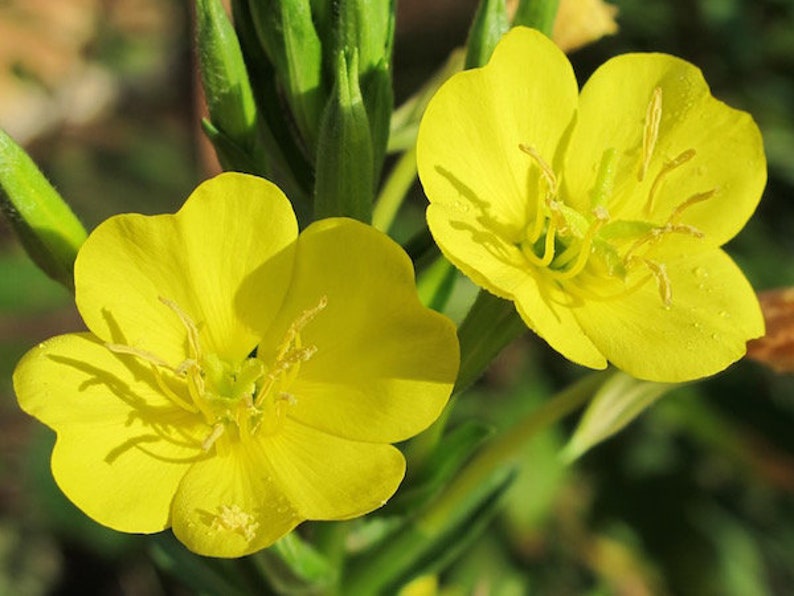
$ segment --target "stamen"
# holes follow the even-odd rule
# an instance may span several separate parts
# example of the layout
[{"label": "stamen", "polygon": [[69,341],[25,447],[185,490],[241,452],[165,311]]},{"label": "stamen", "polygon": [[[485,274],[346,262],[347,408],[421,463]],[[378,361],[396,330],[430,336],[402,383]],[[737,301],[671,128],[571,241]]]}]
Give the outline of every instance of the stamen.
[{"label": "stamen", "polygon": [[645,208],[646,213],[651,213],[656,194],[661,187],[663,181],[669,173],[692,159],[696,154],[695,149],[688,149],[680,154],[672,160],[665,162],[655,179],[650,189]]},{"label": "stamen", "polygon": [[173,311],[178,317],[187,330],[189,346],[194,359],[200,360],[201,356],[198,328],[189,316],[173,301],[160,296],[159,300]]},{"label": "stamen", "polygon": [[642,162],[640,170],[638,174],[638,179],[641,183],[646,176],[658,137],[659,128],[662,115],[662,89],[657,86],[654,90],[646,111],[645,124],[643,135]]},{"label": "stamen", "polygon": [[105,347],[112,352],[118,354],[131,355],[142,360],[147,363],[155,366],[173,370],[169,364],[159,357],[147,351],[121,344],[109,343],[104,343]]},{"label": "stamen", "polygon": [[206,453],[225,432],[225,428],[224,424],[219,422],[214,425],[210,434],[206,437],[202,443],[202,448]]},{"label": "stamen", "polygon": [[656,279],[657,285],[661,299],[665,306],[669,307],[672,303],[672,286],[664,264],[653,261],[649,259],[641,258],[641,262],[646,265]]},{"label": "stamen", "polygon": [[303,328],[323,310],[327,307],[328,301],[327,296],[322,296],[319,302],[315,307],[305,310],[301,314],[290,326],[281,345],[277,356],[277,360],[281,360],[286,353],[290,348],[298,337]]},{"label": "stamen", "polygon": [[549,189],[549,197],[556,197],[558,192],[557,180],[553,170],[540,154],[533,146],[528,145],[521,143],[523,144],[519,144],[519,149],[533,158],[541,170],[543,177],[546,182]]},{"label": "stamen", "polygon": [[668,221],[672,224],[676,224],[687,208],[711,198],[716,193],[716,189],[711,189],[711,190],[693,195],[676,208],[671,215]]},{"label": "stamen", "polygon": [[168,398],[178,406],[192,413],[198,413],[199,409],[193,404],[183,399],[179,396],[170,388],[162,377],[158,369],[154,366],[152,366],[152,372],[153,370],[155,380],[158,386]]}]

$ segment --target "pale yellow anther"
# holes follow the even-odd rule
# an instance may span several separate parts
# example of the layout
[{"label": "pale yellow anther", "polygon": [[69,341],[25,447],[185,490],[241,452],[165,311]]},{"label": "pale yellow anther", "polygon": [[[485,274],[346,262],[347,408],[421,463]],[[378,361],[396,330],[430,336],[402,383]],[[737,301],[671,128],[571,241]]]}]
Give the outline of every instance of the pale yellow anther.
[{"label": "pale yellow anther", "polygon": [[696,154],[695,149],[688,149],[680,154],[672,160],[665,162],[651,185],[645,207],[646,213],[651,213],[656,195],[661,187],[662,184],[667,175],[692,159]]},{"label": "pale yellow anther", "polygon": [[645,124],[643,132],[642,160],[638,176],[639,181],[642,182],[646,175],[656,146],[662,114],[662,89],[657,86],[654,90],[646,111]]},{"label": "pale yellow anther", "polygon": [[219,438],[223,435],[225,431],[225,427],[223,423],[216,423],[213,427],[210,433],[204,440],[202,443],[202,449],[206,452],[210,450]]},{"label": "pale yellow anther", "polygon": [[523,144],[519,144],[519,149],[532,157],[540,169],[543,177],[546,182],[548,189],[548,198],[556,197],[558,193],[558,184],[557,179],[552,168],[543,158],[537,150],[532,146],[528,145],[521,143]]},{"label": "pale yellow anther", "polygon": [[667,273],[666,267],[663,263],[659,263],[652,260],[643,258],[641,260],[651,272],[656,280],[658,290],[661,298],[664,305],[669,307],[672,303],[672,285],[669,277]]},{"label": "pale yellow anther", "polygon": [[199,338],[198,328],[189,316],[173,301],[164,297],[160,296],[159,300],[173,311],[178,317],[186,329],[188,336],[188,342],[193,358],[199,360],[201,356]]},{"label": "pale yellow anther", "polygon": [[151,352],[121,344],[109,343],[107,342],[103,345],[110,351],[117,354],[130,355],[155,366],[173,370],[169,364],[165,361]]},{"label": "pale yellow anther", "polygon": [[685,210],[694,205],[709,199],[715,195],[717,189],[711,189],[711,190],[693,195],[677,207],[672,213],[668,221],[673,225],[679,221]]}]

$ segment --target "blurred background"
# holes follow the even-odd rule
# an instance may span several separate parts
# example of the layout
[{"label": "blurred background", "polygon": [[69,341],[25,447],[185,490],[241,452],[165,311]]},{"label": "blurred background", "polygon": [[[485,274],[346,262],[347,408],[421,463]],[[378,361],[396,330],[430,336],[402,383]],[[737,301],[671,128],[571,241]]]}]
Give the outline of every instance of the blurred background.
[{"label": "blurred background", "polygon": [[[715,378],[671,393],[619,435],[589,452],[572,467],[563,467],[555,458],[571,427],[551,429],[527,446],[526,463],[500,514],[477,545],[441,578],[448,594],[626,594],[761,595],[794,593],[794,377],[745,360]],[[202,106],[195,73],[189,3],[172,0],[7,0],[0,2],[0,125],[24,146],[90,229],[110,215],[127,211],[150,213],[174,211],[197,183],[218,170],[198,127]],[[190,594],[150,559],[148,540],[109,532],[86,518],[61,495],[50,476],[48,461],[53,434],[18,411],[10,380],[16,361],[28,348],[51,335],[83,328],[68,293],[37,270],[24,255],[7,227],[0,221],[0,594]],[[794,41],[794,0],[614,0],[620,32],[570,55],[581,83],[608,57],[635,50],[675,53],[701,67],[717,98],[753,114],[764,134],[770,181],[756,216],[728,248],[758,290],[794,286]],[[482,381],[459,401],[455,419],[477,416],[501,427],[535,406],[578,372],[531,336],[510,345]],[[475,0],[400,0],[394,63],[397,103],[407,98],[465,39]],[[425,205],[417,188],[401,216],[400,225],[409,230],[420,222]],[[462,302],[473,293],[463,280],[457,294]]]}]

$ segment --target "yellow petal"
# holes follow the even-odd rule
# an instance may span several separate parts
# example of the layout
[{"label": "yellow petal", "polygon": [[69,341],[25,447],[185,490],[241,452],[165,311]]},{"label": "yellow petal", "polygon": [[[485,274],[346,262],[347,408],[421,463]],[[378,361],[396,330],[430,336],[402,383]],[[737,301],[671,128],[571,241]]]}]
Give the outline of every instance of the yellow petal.
[{"label": "yellow petal", "polygon": [[[280,306],[288,284],[291,270],[291,246],[297,235],[296,221],[288,201],[277,187],[261,178],[228,172],[205,182],[196,189],[176,215],[145,216],[128,214],[111,218],[102,224],[89,236],[78,255],[75,267],[76,299],[80,312],[90,330],[104,340],[133,346],[153,353],[176,366],[186,358],[186,329],[174,311],[161,302],[160,297],[172,301],[200,328],[202,348],[230,361],[237,361],[248,355]],[[239,291],[245,281],[245,292]]]},{"label": "yellow petal", "polygon": [[240,557],[269,546],[304,520],[275,481],[268,451],[269,442],[255,441],[235,442],[227,454],[216,456],[195,464],[183,478],[173,502],[172,515],[173,531],[177,538],[191,550],[204,556],[223,557]]},{"label": "yellow petal", "polygon": [[128,356],[116,356],[91,334],[71,334],[53,338],[33,349],[19,362],[14,374],[14,386],[21,408],[57,431],[58,438],[52,457],[52,471],[57,483],[70,500],[97,522],[120,531],[150,533],[168,528],[171,501],[181,477],[196,460],[204,456],[200,446],[203,426],[197,416],[176,407],[161,395],[149,370]]},{"label": "yellow petal", "polygon": [[572,361],[591,368],[602,369],[607,366],[607,361],[602,353],[585,333],[568,305],[572,299],[550,283],[544,283],[532,278],[527,278],[524,285],[515,293],[514,298],[517,310],[524,321],[553,348]]},{"label": "yellow petal", "polygon": [[173,503],[173,532],[189,549],[206,556],[240,557],[271,545],[305,519],[340,520],[362,515],[380,506],[394,493],[404,475],[405,463],[399,451],[389,445],[365,444],[344,440],[287,420],[276,435],[233,444],[229,452],[195,464],[183,478]]},{"label": "yellow petal", "polygon": [[[574,115],[577,99],[577,84],[570,65],[563,53],[545,36],[528,28],[517,27],[506,34],[497,46],[490,61],[485,67],[456,74],[440,88],[429,104],[421,122],[417,142],[417,163],[420,179],[430,202],[444,211],[453,226],[473,227],[467,243],[478,244],[478,233],[499,235],[510,244],[519,240],[529,216],[533,215],[542,197],[527,193],[529,188],[537,185],[537,169],[528,155],[519,149],[520,143],[532,146],[548,163],[552,163],[559,143]],[[459,239],[451,242],[430,226],[436,241],[456,265],[462,260],[454,257],[463,248]]]},{"label": "yellow petal", "polygon": [[402,480],[405,470],[405,461],[401,453],[391,445],[371,443],[361,443],[339,438],[294,422],[287,422],[280,433],[267,442],[265,448],[278,483],[303,518],[319,520],[336,520],[353,518],[369,512],[383,505],[394,493]]},{"label": "yellow petal", "polygon": [[308,425],[345,438],[386,443],[405,439],[423,430],[435,420],[448,400],[459,366],[459,351],[454,325],[445,317],[422,306],[418,300],[411,263],[404,251],[384,234],[355,221],[338,218],[317,222],[308,227],[299,237],[293,285],[276,322],[263,339],[257,354],[267,363],[271,361],[288,328],[306,312],[327,299],[327,307],[313,317],[300,334],[302,346],[315,346],[317,350],[308,361],[301,364],[295,380],[286,390],[296,398],[289,415]]},{"label": "yellow petal", "polygon": [[672,304],[667,308],[662,302],[656,285],[652,280],[622,300],[604,301],[590,301],[575,310],[576,317],[587,334],[613,364],[639,379],[667,382],[682,382],[710,375],[722,370],[745,354],[747,340],[763,335],[764,323],[755,293],[739,269],[722,250],[714,250],[665,262],[672,293]]},{"label": "yellow petal", "polygon": [[[761,137],[756,125],[748,114],[734,109],[713,98],[700,70],[683,60],[663,54],[629,54],[612,59],[599,68],[582,90],[578,119],[565,159],[565,200],[581,211],[589,210],[591,195],[602,158],[608,149],[614,148],[618,154],[613,196],[606,205],[613,219],[639,219],[663,224],[679,206],[696,194],[714,192],[713,196],[686,209],[681,221],[699,229],[710,246],[719,246],[734,236],[743,226],[758,204],[766,179],[766,166]],[[660,121],[654,135],[648,115],[657,88]],[[659,174],[679,158],[684,160],[681,165]],[[643,150],[643,138],[652,150]]]}]

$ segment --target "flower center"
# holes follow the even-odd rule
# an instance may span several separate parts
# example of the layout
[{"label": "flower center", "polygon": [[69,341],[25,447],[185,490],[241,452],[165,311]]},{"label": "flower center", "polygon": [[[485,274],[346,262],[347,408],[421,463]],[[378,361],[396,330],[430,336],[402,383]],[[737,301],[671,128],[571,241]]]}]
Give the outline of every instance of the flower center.
[{"label": "flower center", "polygon": [[[594,185],[590,192],[590,209],[583,213],[571,207],[559,196],[560,186],[554,170],[533,146],[521,143],[518,148],[528,155],[539,172],[536,211],[526,227],[524,237],[517,245],[530,265],[542,271],[544,276],[565,289],[567,295],[588,300],[612,300],[636,291],[651,279],[655,280],[663,306],[670,308],[674,296],[665,264],[650,257],[648,253],[655,246],[676,234],[699,238],[705,236],[699,229],[681,222],[684,212],[693,205],[713,197],[717,189],[695,194],[682,201],[662,223],[645,220],[612,220],[608,207],[616,208],[613,192],[618,169],[619,154],[617,148],[608,148],[602,154]],[[652,94],[646,113],[642,144],[636,179],[641,183],[653,169],[651,161],[656,148],[662,115],[662,89],[656,88]],[[695,149],[688,149],[672,159],[663,162],[650,185],[642,210],[649,218],[653,215],[655,199],[669,175],[696,156]]]},{"label": "flower center", "polygon": [[278,432],[291,406],[298,402],[288,390],[300,371],[301,364],[309,360],[317,351],[316,345],[304,346],[301,339],[301,330],[328,305],[325,296],[315,306],[305,311],[291,324],[278,348],[274,361],[269,365],[254,355],[239,362],[229,362],[212,353],[207,353],[202,350],[198,325],[174,302],[161,296],[160,301],[175,313],[187,330],[188,358],[175,367],[153,354],[130,346],[109,343],[105,346],[114,353],[132,355],[150,365],[157,383],[163,394],[179,407],[201,416],[210,429],[201,446],[207,452],[215,445],[217,451],[226,451],[230,440],[248,440],[257,433],[271,435]]}]

